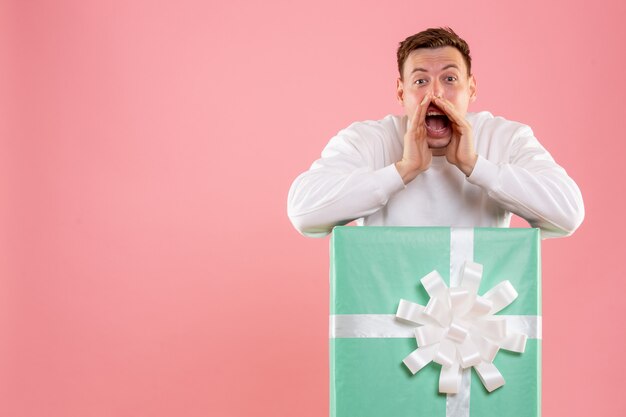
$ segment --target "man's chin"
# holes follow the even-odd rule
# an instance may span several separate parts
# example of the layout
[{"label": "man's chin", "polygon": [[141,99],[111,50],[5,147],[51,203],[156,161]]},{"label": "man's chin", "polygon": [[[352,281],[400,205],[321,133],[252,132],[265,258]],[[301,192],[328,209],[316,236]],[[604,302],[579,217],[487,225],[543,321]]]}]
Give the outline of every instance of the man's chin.
[{"label": "man's chin", "polygon": [[429,147],[434,155],[440,154],[439,155],[445,154],[445,150],[449,143],[450,143],[451,139],[450,137],[440,138],[432,138],[428,137],[427,142]]}]

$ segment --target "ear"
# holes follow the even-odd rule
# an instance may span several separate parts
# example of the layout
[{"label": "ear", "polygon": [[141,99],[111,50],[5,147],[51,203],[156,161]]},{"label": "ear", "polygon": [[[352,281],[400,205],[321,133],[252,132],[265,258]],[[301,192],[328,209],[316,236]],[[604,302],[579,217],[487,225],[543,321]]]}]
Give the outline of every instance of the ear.
[{"label": "ear", "polygon": [[476,79],[473,74],[472,76],[471,74],[469,81],[470,97],[470,102],[474,102],[476,100],[477,96],[477,83]]},{"label": "ear", "polygon": [[397,80],[397,86],[396,97],[398,101],[401,105],[404,105],[404,97],[403,83],[401,79],[399,77]]}]

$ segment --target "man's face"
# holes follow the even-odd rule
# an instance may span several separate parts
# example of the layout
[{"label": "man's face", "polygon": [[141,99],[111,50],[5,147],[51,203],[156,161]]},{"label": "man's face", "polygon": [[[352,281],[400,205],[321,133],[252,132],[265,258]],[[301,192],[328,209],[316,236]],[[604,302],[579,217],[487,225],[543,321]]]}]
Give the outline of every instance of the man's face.
[{"label": "man's face", "polygon": [[[444,98],[452,103],[458,112],[465,116],[470,102],[474,100],[476,93],[476,84],[473,76],[468,76],[467,67],[461,53],[454,47],[447,46],[439,48],[431,49],[424,48],[415,50],[410,53],[404,64],[403,71],[403,79],[397,79],[397,96],[407,116],[411,118],[426,95],[430,94]],[[445,155],[445,148],[452,138],[452,126],[449,120],[439,108],[431,102],[426,118],[427,141],[434,155]]]}]

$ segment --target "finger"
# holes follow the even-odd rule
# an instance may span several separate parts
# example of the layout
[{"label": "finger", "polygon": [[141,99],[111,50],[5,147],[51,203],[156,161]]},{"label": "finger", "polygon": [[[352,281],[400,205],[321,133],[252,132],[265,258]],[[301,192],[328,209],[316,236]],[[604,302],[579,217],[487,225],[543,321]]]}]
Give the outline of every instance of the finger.
[{"label": "finger", "polygon": [[427,112],[428,107],[433,97],[429,94],[426,94],[423,99],[421,103],[417,106],[413,115],[413,116],[409,122],[409,130],[413,133],[417,132],[418,127],[423,127],[425,123],[425,119]]},{"label": "finger", "polygon": [[464,117],[459,113],[452,103],[445,99],[444,98],[434,97],[434,100],[437,105],[448,117],[453,123],[460,127],[466,127],[466,121]]},{"label": "finger", "polygon": [[417,120],[418,122],[418,127],[426,128],[425,127],[425,119],[427,112],[429,106],[432,100],[433,96],[430,93],[425,95],[419,107],[419,115]]}]

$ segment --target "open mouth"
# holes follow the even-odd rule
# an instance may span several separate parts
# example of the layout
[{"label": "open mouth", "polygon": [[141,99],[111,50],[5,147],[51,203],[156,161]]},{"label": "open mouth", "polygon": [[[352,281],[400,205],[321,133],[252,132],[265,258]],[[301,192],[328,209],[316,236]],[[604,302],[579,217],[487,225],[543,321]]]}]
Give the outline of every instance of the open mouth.
[{"label": "open mouth", "polygon": [[443,111],[442,111],[437,107],[433,104],[430,104],[428,108],[426,117],[425,118],[425,123],[427,131],[429,136],[435,138],[440,138],[448,136],[450,133],[450,121]]}]

